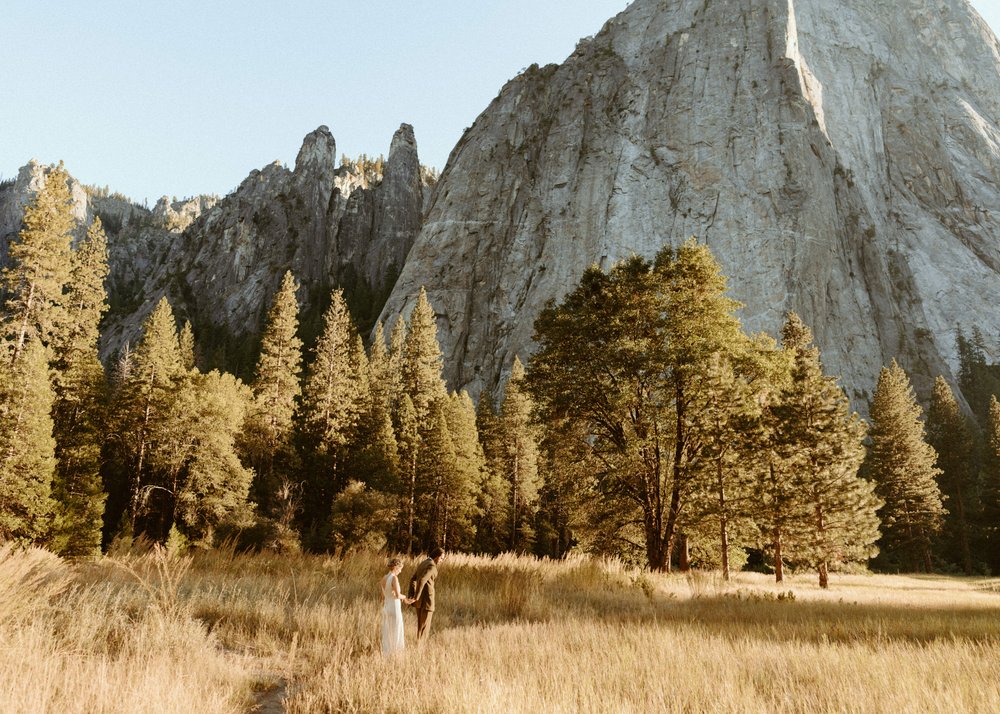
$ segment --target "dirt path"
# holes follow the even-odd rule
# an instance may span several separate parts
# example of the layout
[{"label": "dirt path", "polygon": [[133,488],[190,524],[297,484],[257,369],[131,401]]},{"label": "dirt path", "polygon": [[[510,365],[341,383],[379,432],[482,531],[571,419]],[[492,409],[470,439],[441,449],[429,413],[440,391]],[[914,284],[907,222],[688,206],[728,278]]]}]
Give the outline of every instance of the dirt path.
[{"label": "dirt path", "polygon": [[256,705],[250,710],[254,714],[284,714],[285,710],[286,682],[284,678],[280,678],[277,683],[269,688],[258,693],[256,697]]}]

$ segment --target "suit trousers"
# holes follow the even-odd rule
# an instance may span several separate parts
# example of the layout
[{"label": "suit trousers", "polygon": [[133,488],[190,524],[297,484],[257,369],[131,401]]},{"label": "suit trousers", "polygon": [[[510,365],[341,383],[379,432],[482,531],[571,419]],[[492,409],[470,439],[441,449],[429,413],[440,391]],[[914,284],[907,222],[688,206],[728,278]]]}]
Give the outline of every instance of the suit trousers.
[{"label": "suit trousers", "polygon": [[429,634],[433,613],[433,611],[429,611],[421,608],[417,608],[417,640],[420,641],[425,639]]}]

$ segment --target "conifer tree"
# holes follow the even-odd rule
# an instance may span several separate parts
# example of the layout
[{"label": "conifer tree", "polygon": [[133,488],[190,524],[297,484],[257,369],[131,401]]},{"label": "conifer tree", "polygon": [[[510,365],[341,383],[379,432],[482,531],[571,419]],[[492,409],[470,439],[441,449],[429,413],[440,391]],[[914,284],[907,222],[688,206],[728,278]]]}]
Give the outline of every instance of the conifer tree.
[{"label": "conifer tree", "polygon": [[429,427],[424,434],[418,460],[418,470],[417,495],[418,513],[427,516],[422,524],[418,516],[419,540],[425,550],[437,546],[447,548],[449,544],[449,535],[451,499],[455,490],[454,486],[459,479],[455,447],[446,416],[447,398],[432,402],[429,406]]},{"label": "conifer tree", "polygon": [[91,555],[100,552],[104,509],[106,497],[100,473],[103,436],[105,426],[108,394],[106,377],[98,355],[99,325],[107,307],[104,283],[108,273],[107,258],[107,241],[99,219],[95,218],[72,258],[72,271],[65,295],[66,326],[53,338],[55,393],[53,412],[57,465],[53,488],[56,512],[51,544],[56,551],[68,555]]},{"label": "conifer tree", "polygon": [[121,387],[114,407],[117,435],[116,442],[129,477],[129,503],[127,512],[129,525],[134,535],[144,502],[153,488],[162,487],[157,471],[155,458],[158,443],[167,437],[171,407],[177,395],[184,373],[175,320],[168,300],[164,296],[144,322],[142,337],[132,355],[127,381]]},{"label": "conifer tree", "polygon": [[313,463],[310,476],[310,493],[306,503],[313,524],[328,524],[333,495],[346,484],[346,475],[343,469],[347,446],[354,440],[367,395],[367,359],[359,337],[351,320],[342,290],[333,291],[330,306],[324,316],[324,327],[316,346],[315,356],[304,385],[302,403],[303,426],[308,452],[307,459]]},{"label": "conifer tree", "polygon": [[781,393],[779,403],[774,409],[782,445],[784,467],[792,471],[802,516],[796,555],[818,569],[820,587],[827,588],[829,567],[838,563],[865,560],[874,554],[873,544],[879,537],[876,510],[880,504],[873,491],[873,484],[858,476],[858,469],[864,457],[863,443],[865,429],[856,413],[850,413],[846,396],[834,378],[823,375],[818,348],[797,349],[790,383]]},{"label": "conifer tree", "polygon": [[29,337],[36,336],[44,346],[48,346],[54,334],[65,324],[64,307],[64,288],[70,277],[72,233],[75,223],[71,211],[71,196],[67,182],[69,178],[61,164],[48,172],[44,186],[26,207],[19,239],[8,247],[10,266],[2,270],[2,296],[4,300],[4,333],[13,342],[8,358],[11,365],[16,363]]},{"label": "conifer tree", "polygon": [[885,503],[879,513],[882,521],[883,535],[881,546],[884,554],[883,562],[893,564],[893,557],[901,559],[907,568],[931,572],[930,548],[933,538],[940,530],[945,512],[937,480],[940,470],[934,465],[938,456],[926,441],[921,412],[906,374],[895,362],[881,372],[871,406],[871,443],[865,462],[867,476],[875,482],[878,495]]},{"label": "conifer tree", "polygon": [[935,382],[927,417],[927,441],[937,454],[936,466],[941,471],[939,481],[949,512],[945,519],[942,537],[947,558],[961,565],[966,575],[971,575],[973,571],[970,530],[970,499],[974,492],[973,466],[972,459],[974,451],[972,433],[951,388],[942,376],[938,376]]},{"label": "conifer tree", "polygon": [[178,477],[171,485],[174,497],[173,523],[180,524],[182,533],[193,542],[213,546],[215,531],[223,524],[230,523],[237,527],[246,525],[249,514],[248,498],[253,472],[241,464],[236,452],[235,443],[251,401],[251,391],[232,375],[213,371],[207,374],[193,373],[172,405],[171,425],[174,443],[180,446],[173,454],[180,466],[173,471]]},{"label": "conifer tree", "polygon": [[415,306],[411,314],[403,347],[401,370],[403,390],[411,397],[418,421],[424,429],[434,428],[431,422],[432,403],[446,397],[446,393],[442,376],[443,361],[440,346],[438,342],[435,316],[425,291],[422,287]]},{"label": "conifer tree", "polygon": [[537,506],[540,483],[538,472],[538,432],[532,420],[533,404],[531,398],[524,389],[524,368],[519,358],[515,356],[499,416],[499,435],[501,442],[499,465],[502,474],[509,485],[510,500],[508,506],[510,521],[508,527],[508,546],[511,551],[523,552],[530,550],[534,538],[533,517]]},{"label": "conifer tree", "polygon": [[480,396],[476,417],[476,425],[484,460],[484,465],[478,490],[479,498],[477,505],[476,532],[476,548],[478,552],[495,554],[505,549],[507,540],[505,536],[510,520],[507,515],[510,498],[510,485],[503,475],[504,452],[499,423],[492,398],[487,391]]},{"label": "conifer tree", "polygon": [[400,400],[395,423],[395,431],[399,452],[400,476],[404,492],[403,511],[406,528],[400,550],[404,549],[409,556],[416,545],[416,516],[418,485],[418,467],[421,454],[422,443],[415,409],[409,395],[404,393]]},{"label": "conifer tree", "polygon": [[298,286],[291,271],[287,271],[274,298],[263,335],[252,388],[254,399],[246,423],[245,441],[250,463],[256,474],[255,499],[266,513],[279,506],[275,497],[282,480],[276,470],[289,470],[292,453],[291,449],[296,403],[301,393],[300,377],[302,369],[302,342],[298,336],[298,305],[296,297]]},{"label": "conifer tree", "polygon": [[485,458],[478,436],[475,405],[466,391],[450,394],[445,405],[445,415],[455,454],[455,465],[451,482],[447,484],[444,514],[448,542],[454,547],[470,547],[475,537],[474,526],[478,514],[477,505],[480,500],[480,489],[486,467]]},{"label": "conifer tree", "polygon": [[693,469],[695,481],[692,509],[696,523],[701,522],[701,529],[707,537],[716,536],[723,580],[730,580],[731,552],[740,547],[743,538],[732,538],[738,534],[748,534],[751,530],[750,516],[752,512],[751,502],[755,495],[754,484],[755,446],[745,445],[745,438],[758,416],[758,404],[747,384],[736,376],[731,364],[717,353],[710,358],[707,370],[701,378],[696,401],[692,403],[692,411],[696,412],[697,431],[706,444],[699,460]]},{"label": "conifer tree", "polygon": [[0,541],[15,540],[27,543],[36,542],[46,536],[49,529],[54,505],[50,497],[50,489],[55,467],[53,429],[50,413],[54,396],[49,379],[47,353],[36,336],[29,333],[19,351],[16,343],[0,343],[4,349],[0,353]]},{"label": "conifer tree", "polygon": [[181,329],[178,336],[178,341],[181,359],[181,363],[184,369],[188,371],[194,370],[196,366],[196,354],[195,341],[192,327],[190,321],[186,320]]},{"label": "conifer tree", "polygon": [[993,574],[1000,572],[1000,403],[995,396],[990,399],[988,410],[989,416],[985,441],[987,451],[983,476],[982,490],[984,535],[984,551]]}]

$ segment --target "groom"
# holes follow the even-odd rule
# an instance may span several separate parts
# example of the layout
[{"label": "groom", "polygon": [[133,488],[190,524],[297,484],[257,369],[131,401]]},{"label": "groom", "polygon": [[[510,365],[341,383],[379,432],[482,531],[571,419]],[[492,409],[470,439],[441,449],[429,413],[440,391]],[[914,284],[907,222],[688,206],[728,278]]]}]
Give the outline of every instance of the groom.
[{"label": "groom", "polygon": [[408,597],[416,601],[413,604],[417,611],[417,642],[423,641],[428,636],[435,605],[435,592],[434,581],[438,574],[437,565],[444,559],[445,553],[442,548],[438,547],[432,550],[426,559],[419,564],[409,582]]}]

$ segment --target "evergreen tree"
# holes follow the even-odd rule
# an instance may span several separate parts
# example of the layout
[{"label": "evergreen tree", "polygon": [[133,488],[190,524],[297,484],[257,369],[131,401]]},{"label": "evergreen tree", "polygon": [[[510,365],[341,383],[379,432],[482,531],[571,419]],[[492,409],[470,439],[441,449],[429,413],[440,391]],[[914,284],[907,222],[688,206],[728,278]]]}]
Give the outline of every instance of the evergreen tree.
[{"label": "evergreen tree", "polygon": [[940,471],[940,484],[949,512],[945,518],[942,537],[945,558],[960,565],[967,576],[973,572],[969,513],[975,485],[973,475],[974,440],[968,424],[950,387],[943,377],[938,376],[935,382],[927,417],[927,441],[937,454],[936,466]]},{"label": "evergreen tree", "polygon": [[254,499],[267,514],[279,507],[277,495],[292,465],[292,447],[293,423],[297,400],[301,394],[300,377],[302,369],[302,342],[298,336],[298,305],[296,297],[298,286],[292,274],[290,270],[284,275],[280,288],[274,297],[262,339],[252,387],[253,400],[243,440],[251,465],[255,472]]},{"label": "evergreen tree", "polygon": [[510,521],[507,515],[508,505],[510,501],[510,484],[503,476],[503,442],[501,436],[498,416],[495,411],[494,402],[487,391],[480,396],[476,418],[476,425],[484,460],[478,492],[475,547],[478,552],[494,554],[503,551],[506,545],[505,532]]},{"label": "evergreen tree", "polygon": [[171,430],[176,448],[172,459],[179,466],[170,472],[178,476],[171,485],[175,503],[172,521],[180,525],[182,533],[191,541],[209,546],[213,544],[215,531],[222,525],[246,526],[249,515],[248,498],[253,472],[241,465],[234,446],[251,402],[251,391],[232,375],[213,371],[207,374],[193,373],[180,391],[172,406]]},{"label": "evergreen tree", "polygon": [[178,340],[182,366],[185,370],[190,371],[196,369],[196,359],[195,342],[192,325],[187,319],[184,323],[178,336]]},{"label": "evergreen tree", "polygon": [[878,495],[885,502],[879,514],[883,524],[882,563],[891,566],[904,565],[912,570],[922,569],[931,573],[930,546],[935,535],[940,531],[945,511],[937,481],[940,470],[934,466],[938,456],[925,439],[924,426],[920,419],[921,413],[908,378],[903,370],[894,362],[891,367],[882,369],[871,407],[871,444],[865,461],[866,473],[875,482]]},{"label": "evergreen tree", "polygon": [[434,428],[431,421],[432,404],[446,396],[444,384],[441,376],[443,365],[442,355],[438,341],[435,316],[427,297],[425,290],[421,289],[417,302],[411,314],[403,348],[401,371],[403,391],[411,397],[418,421],[424,430]]},{"label": "evergreen tree", "polygon": [[[711,357],[707,370],[701,378],[696,401],[691,404],[691,411],[697,414],[698,432],[705,443],[701,458],[692,469],[695,481],[692,507],[694,526],[714,541],[717,537],[718,561],[724,581],[730,579],[731,555],[747,542],[752,531],[752,501],[756,495],[754,488],[755,445],[745,444],[745,435],[751,431],[751,426],[759,417],[759,407],[754,394],[744,380],[738,378],[729,362],[717,354]],[[706,555],[713,550],[702,548]]]},{"label": "evergreen tree", "polygon": [[417,464],[417,514],[418,540],[425,551],[437,546],[444,548],[449,547],[450,498],[453,494],[453,485],[459,480],[454,442],[447,422],[445,398],[431,403],[429,409],[429,427],[423,437]]},{"label": "evergreen tree", "polygon": [[486,465],[485,458],[479,439],[476,422],[476,410],[471,398],[466,391],[449,395],[445,408],[446,421],[454,449],[455,465],[445,496],[444,518],[447,541],[454,548],[458,547],[467,548],[473,544],[475,535],[475,523],[479,515],[477,506],[481,499],[480,490]]},{"label": "evergreen tree", "polygon": [[[165,487],[155,458],[159,442],[167,438],[171,409],[185,375],[178,340],[176,323],[168,300],[164,296],[144,322],[142,337],[132,355],[127,381],[120,388],[114,405],[115,439],[123,465],[129,476],[127,517],[131,532],[135,535],[146,502],[153,490]],[[152,527],[163,524],[163,509],[149,516],[147,526]]]},{"label": "evergreen tree", "polygon": [[1000,573],[1000,403],[994,396],[990,401],[988,412],[989,416],[986,438],[986,448],[987,456],[983,473],[982,486],[984,546],[983,552],[993,573]]},{"label": "evergreen tree", "polygon": [[873,484],[857,476],[863,457],[864,425],[855,413],[850,413],[846,396],[833,378],[823,375],[818,348],[797,348],[789,385],[781,393],[779,403],[774,409],[782,445],[783,467],[792,471],[802,519],[798,524],[797,557],[818,569],[820,587],[827,588],[829,567],[838,563],[865,560],[874,554],[873,544],[879,537],[876,510],[880,504],[873,491]]},{"label": "evergreen tree", "polygon": [[540,483],[538,472],[538,432],[532,420],[533,404],[531,398],[524,389],[524,368],[519,358],[515,357],[499,415],[499,435],[501,442],[499,465],[502,474],[509,485],[510,500],[508,505],[509,519],[507,544],[511,551],[522,552],[530,550],[534,538],[533,517],[537,506]]},{"label": "evergreen tree", "polygon": [[542,479],[542,486],[539,493],[539,506],[536,537],[536,554],[561,559],[573,546],[580,545],[586,550],[600,553],[600,533],[605,521],[595,517],[594,503],[601,503],[601,494],[592,475],[597,472],[587,438],[580,430],[581,425],[568,419],[545,424],[540,447],[539,469]]},{"label": "evergreen tree", "polygon": [[407,555],[411,555],[415,546],[417,530],[416,517],[418,486],[418,468],[421,454],[422,444],[415,408],[408,394],[402,394],[394,426],[399,452],[400,476],[404,492],[403,509],[406,530],[401,539],[401,550],[405,549]]},{"label": "evergreen tree", "polygon": [[1000,373],[991,365],[987,363],[983,336],[978,327],[974,327],[971,338],[966,338],[960,329],[956,337],[959,359],[959,386],[977,421],[977,425],[982,429],[988,421],[988,410],[991,397],[995,395],[1000,396]]},{"label": "evergreen tree", "polygon": [[57,552],[68,555],[93,555],[100,551],[102,524],[106,497],[100,473],[108,394],[106,377],[98,355],[99,325],[107,307],[104,283],[108,273],[107,258],[107,241],[99,219],[95,218],[82,242],[73,255],[71,275],[65,295],[66,326],[53,339],[55,394],[53,413],[57,466],[53,484],[56,512],[51,544]]},{"label": "evergreen tree", "polygon": [[61,164],[48,172],[44,185],[25,209],[22,229],[18,240],[9,246],[10,266],[2,271],[2,289],[0,293],[4,299],[4,331],[13,344],[8,357],[11,365],[17,362],[29,338],[34,335],[45,346],[65,324],[64,303],[64,288],[70,277],[72,233],[75,223],[71,212],[72,202],[67,182],[69,178]]},{"label": "evergreen tree", "polygon": [[324,316],[324,328],[316,346],[315,356],[303,388],[302,411],[308,462],[312,464],[310,471],[310,492],[307,501],[307,515],[313,527],[328,525],[333,495],[347,483],[344,467],[347,446],[354,440],[367,395],[367,360],[363,347],[352,322],[341,290],[334,290],[329,307]]},{"label": "evergreen tree", "polygon": [[50,497],[50,489],[55,467],[53,429],[50,413],[53,401],[53,394],[49,379],[47,353],[35,335],[29,333],[19,351],[16,343],[2,343],[3,350],[0,354],[0,541],[16,540],[28,543],[40,541],[49,530],[54,505]]}]

